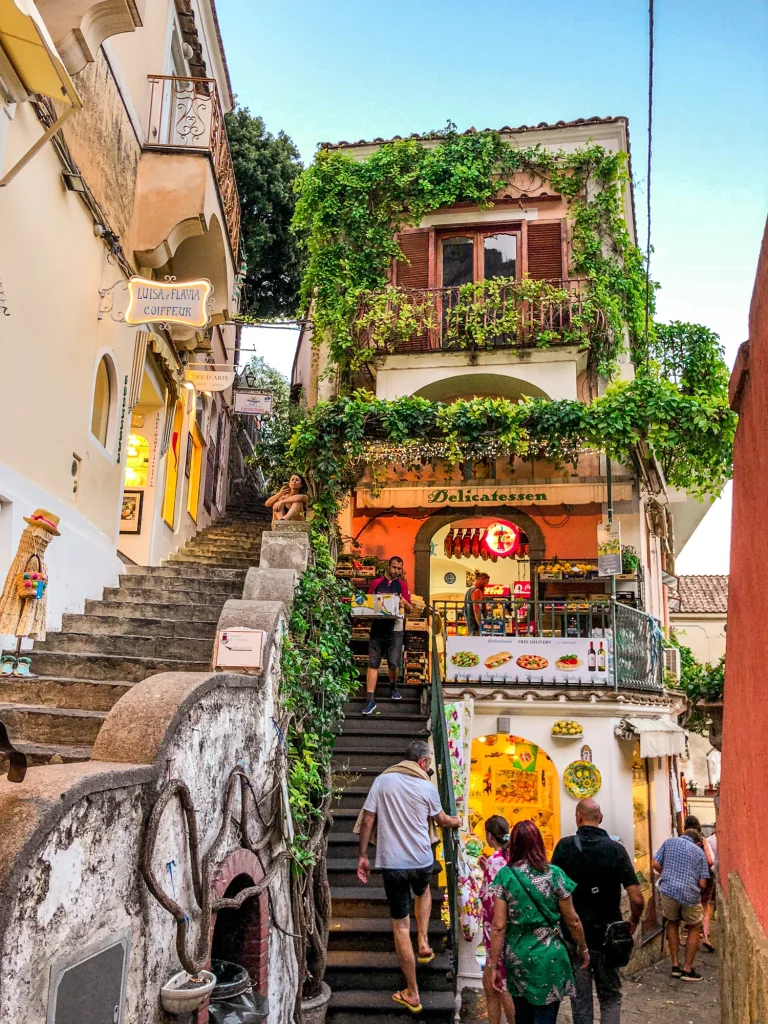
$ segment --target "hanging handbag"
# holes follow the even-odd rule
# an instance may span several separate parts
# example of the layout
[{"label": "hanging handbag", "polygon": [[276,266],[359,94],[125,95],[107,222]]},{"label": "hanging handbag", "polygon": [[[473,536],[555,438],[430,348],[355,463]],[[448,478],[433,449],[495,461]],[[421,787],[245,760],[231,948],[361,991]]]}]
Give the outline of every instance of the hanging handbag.
[{"label": "hanging handbag", "polygon": [[[34,553],[26,560],[24,571],[16,573],[16,583],[18,595],[23,600],[31,599],[41,600],[48,584],[48,577],[42,571],[42,562],[39,555]],[[36,572],[29,567],[33,559],[37,560],[38,568]]]}]

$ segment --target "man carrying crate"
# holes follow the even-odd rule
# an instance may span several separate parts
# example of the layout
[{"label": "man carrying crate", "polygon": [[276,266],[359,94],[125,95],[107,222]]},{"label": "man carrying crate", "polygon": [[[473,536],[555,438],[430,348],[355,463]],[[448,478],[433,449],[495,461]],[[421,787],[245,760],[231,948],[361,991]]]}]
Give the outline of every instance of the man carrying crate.
[{"label": "man carrying crate", "polygon": [[366,687],[368,700],[362,714],[371,715],[376,709],[375,692],[381,660],[385,657],[388,665],[392,700],[401,700],[401,695],[397,685],[403,649],[404,627],[403,611],[410,612],[412,607],[409,589],[404,577],[404,564],[402,558],[394,555],[389,561],[384,575],[373,580],[368,590],[368,594],[394,594],[400,597],[400,614],[392,617],[374,617],[371,624],[369,644],[369,662]]}]

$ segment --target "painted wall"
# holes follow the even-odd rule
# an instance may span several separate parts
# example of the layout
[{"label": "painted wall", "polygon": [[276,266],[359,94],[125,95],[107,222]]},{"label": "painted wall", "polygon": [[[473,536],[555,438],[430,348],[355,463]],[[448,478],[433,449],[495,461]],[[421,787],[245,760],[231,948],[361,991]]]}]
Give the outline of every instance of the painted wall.
[{"label": "painted wall", "polygon": [[765,737],[768,730],[768,704],[765,698],[764,624],[768,613],[768,593],[763,583],[764,567],[768,562],[768,536],[764,528],[765,510],[768,505],[768,427],[765,410],[765,396],[768,391],[768,225],[763,241],[750,314],[749,343],[741,348],[731,381],[731,399],[739,414],[734,453],[734,473],[728,620],[728,659],[726,667],[719,849],[722,882],[727,890],[729,873],[738,872],[748,898],[764,930],[768,928],[768,862],[761,837],[753,824],[762,817],[768,783],[768,762],[765,756]]}]

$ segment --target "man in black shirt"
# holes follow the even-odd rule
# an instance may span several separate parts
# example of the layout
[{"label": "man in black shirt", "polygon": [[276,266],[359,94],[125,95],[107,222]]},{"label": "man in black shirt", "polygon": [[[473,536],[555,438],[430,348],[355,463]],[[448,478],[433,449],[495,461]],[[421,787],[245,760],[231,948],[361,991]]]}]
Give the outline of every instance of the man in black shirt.
[{"label": "man in black shirt", "polygon": [[560,840],[552,857],[552,863],[561,868],[577,885],[573,895],[574,908],[582,921],[590,955],[589,969],[575,971],[577,995],[572,998],[573,1024],[593,1024],[593,978],[601,1010],[601,1024],[620,1024],[621,1004],[621,982],[618,968],[610,966],[605,959],[603,949],[607,925],[621,920],[621,888],[626,888],[631,910],[630,928],[633,934],[641,918],[644,906],[644,898],[628,853],[620,843],[613,841],[605,830],[599,827],[603,818],[599,805],[592,799],[584,799],[577,804],[576,813],[577,834]]}]

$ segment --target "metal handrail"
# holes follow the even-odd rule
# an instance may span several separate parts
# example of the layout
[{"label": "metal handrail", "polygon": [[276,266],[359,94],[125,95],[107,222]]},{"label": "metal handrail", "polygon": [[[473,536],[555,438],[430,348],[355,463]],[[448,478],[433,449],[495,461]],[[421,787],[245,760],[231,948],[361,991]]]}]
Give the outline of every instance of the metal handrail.
[{"label": "metal handrail", "polygon": [[[432,637],[431,723],[438,791],[443,809],[451,816],[457,815],[442,687],[439,655],[435,636]],[[454,993],[458,982],[459,930],[458,885],[458,854],[459,846],[458,829],[441,829],[446,873],[446,885],[449,903],[451,947]]]}]

